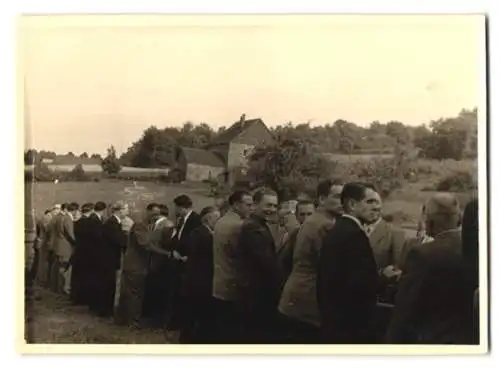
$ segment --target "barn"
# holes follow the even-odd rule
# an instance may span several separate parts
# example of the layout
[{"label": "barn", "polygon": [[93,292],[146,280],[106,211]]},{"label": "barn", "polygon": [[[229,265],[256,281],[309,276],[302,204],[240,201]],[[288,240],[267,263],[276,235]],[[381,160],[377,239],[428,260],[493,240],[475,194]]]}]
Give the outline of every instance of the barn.
[{"label": "barn", "polygon": [[219,157],[212,152],[205,150],[185,147],[181,147],[179,156],[177,162],[178,167],[183,174],[182,180],[193,181],[216,180],[225,170],[225,164]]},{"label": "barn", "polygon": [[182,147],[176,159],[176,165],[179,171],[183,172],[184,180],[200,181],[209,179],[216,179],[232,186],[241,178],[246,176],[246,172],[248,164],[247,160],[247,156],[257,145],[267,145],[273,142],[274,138],[271,132],[260,118],[246,120],[243,114],[240,119],[216,137],[208,146],[203,149],[197,149]]}]

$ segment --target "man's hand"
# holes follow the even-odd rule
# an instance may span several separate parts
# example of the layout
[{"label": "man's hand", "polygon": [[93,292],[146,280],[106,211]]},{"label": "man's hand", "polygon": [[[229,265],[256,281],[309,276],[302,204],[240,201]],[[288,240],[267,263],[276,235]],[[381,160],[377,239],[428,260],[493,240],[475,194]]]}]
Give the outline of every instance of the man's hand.
[{"label": "man's hand", "polygon": [[401,276],[402,272],[401,270],[395,268],[395,266],[391,265],[383,269],[382,274],[385,277],[389,279],[395,278],[399,278]]},{"label": "man's hand", "polygon": [[172,254],[174,259],[177,260],[184,262],[188,259],[186,258],[188,257],[180,255],[175,249]]}]

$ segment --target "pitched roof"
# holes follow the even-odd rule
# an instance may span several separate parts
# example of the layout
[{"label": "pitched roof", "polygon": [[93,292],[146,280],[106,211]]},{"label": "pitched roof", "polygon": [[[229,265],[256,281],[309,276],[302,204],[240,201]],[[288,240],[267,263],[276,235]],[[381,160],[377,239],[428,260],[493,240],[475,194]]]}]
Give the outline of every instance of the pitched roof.
[{"label": "pitched roof", "polygon": [[80,164],[85,165],[100,165],[101,163],[102,162],[98,159],[94,158],[85,158],[76,156],[64,155],[60,155],[56,156],[51,164],[54,165],[76,165]]},{"label": "pitched roof", "polygon": [[260,123],[264,124],[260,118],[253,119],[242,121],[238,121],[234,123],[234,124],[214,138],[211,145],[215,145],[224,144],[231,142],[252,125],[256,123]]},{"label": "pitched roof", "polygon": [[185,147],[181,147],[186,159],[187,163],[189,163],[207,166],[218,167],[226,167],[223,161],[213,153],[209,151],[202,149],[198,149]]}]

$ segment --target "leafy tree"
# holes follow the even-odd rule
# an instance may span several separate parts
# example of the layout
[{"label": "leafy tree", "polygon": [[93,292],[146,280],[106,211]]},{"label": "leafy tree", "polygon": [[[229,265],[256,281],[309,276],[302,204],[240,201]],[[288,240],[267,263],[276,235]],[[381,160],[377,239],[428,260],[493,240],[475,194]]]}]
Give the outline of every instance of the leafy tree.
[{"label": "leafy tree", "polygon": [[107,155],[102,161],[101,165],[102,167],[104,172],[108,174],[116,174],[121,170],[121,166],[116,155],[116,151],[113,145],[107,150]]},{"label": "leafy tree", "polygon": [[91,158],[94,159],[98,159],[102,160],[102,158],[100,154],[97,154],[95,153],[91,155]]},{"label": "leafy tree", "polygon": [[256,179],[257,185],[261,185],[269,187],[275,190],[281,199],[285,199],[296,196],[303,191],[313,191],[319,178],[323,176],[325,172],[328,172],[328,162],[314,151],[306,141],[299,139],[277,139],[276,142],[268,146],[257,147],[249,156],[249,174]]},{"label": "leafy tree", "polygon": [[88,158],[89,157],[87,153],[88,152],[83,152],[80,156],[80,158]]},{"label": "leafy tree", "polygon": [[34,149],[29,149],[24,152],[24,161],[25,165],[34,165],[38,155],[36,150]]}]

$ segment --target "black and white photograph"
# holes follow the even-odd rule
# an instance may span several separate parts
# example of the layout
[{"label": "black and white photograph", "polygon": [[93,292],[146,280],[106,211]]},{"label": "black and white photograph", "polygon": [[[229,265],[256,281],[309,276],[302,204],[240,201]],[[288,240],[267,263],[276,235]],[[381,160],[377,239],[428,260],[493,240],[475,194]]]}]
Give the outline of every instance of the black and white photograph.
[{"label": "black and white photograph", "polygon": [[489,345],[487,230],[486,225],[487,34],[486,15],[344,15],[26,15],[19,17],[18,32],[24,132],[24,266],[24,320],[24,341],[27,347],[43,344],[166,345],[232,345],[233,352],[246,345],[352,346],[453,347],[484,355]]}]

